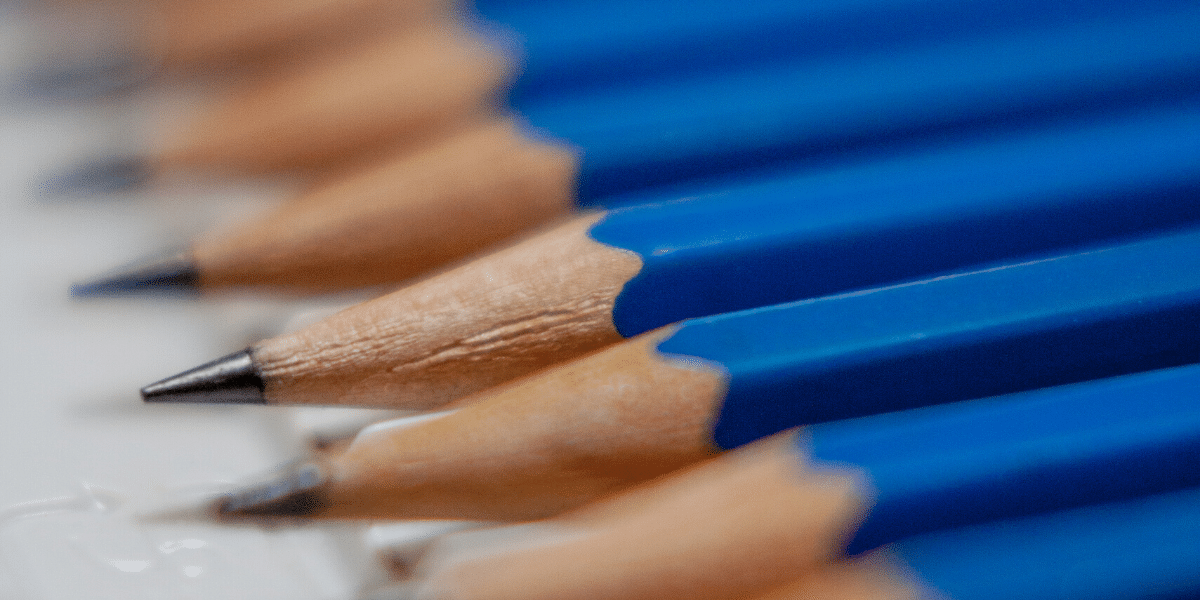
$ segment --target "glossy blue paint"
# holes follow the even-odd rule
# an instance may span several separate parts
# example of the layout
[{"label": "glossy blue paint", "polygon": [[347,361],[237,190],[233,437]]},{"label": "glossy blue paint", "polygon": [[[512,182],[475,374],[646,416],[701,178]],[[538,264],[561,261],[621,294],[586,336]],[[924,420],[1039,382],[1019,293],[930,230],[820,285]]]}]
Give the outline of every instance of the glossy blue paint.
[{"label": "glossy blue paint", "polygon": [[1200,364],[1175,368],[997,397],[822,424],[801,430],[796,441],[817,460],[850,465],[862,471],[875,490],[874,505],[847,549],[855,554],[908,536],[937,530],[1200,486]]},{"label": "glossy blue paint", "polygon": [[1200,229],[1182,233],[1041,260],[687,321],[657,348],[665,354],[701,359],[724,369],[730,378],[727,395],[714,428],[714,441],[722,447],[731,448],[793,426],[1014,392],[1190,363],[1200,361]]},{"label": "glossy blue paint", "polygon": [[1121,118],[962,141],[920,153],[743,185],[705,189],[686,201],[655,203],[612,211],[590,231],[597,241],[637,253],[645,264],[615,300],[613,319],[619,333],[629,337],[676,321],[897,282],[977,264],[1105,239],[1200,223],[1200,101],[1187,106],[1127,115]]},{"label": "glossy blue paint", "polygon": [[820,61],[793,61],[698,77],[647,82],[518,107],[537,133],[571,143],[582,152],[577,197],[581,206],[611,205],[609,196],[657,185],[742,170],[788,165],[800,169],[805,162],[899,143],[904,140],[961,134],[984,127],[1012,127],[1021,122],[1095,112],[1178,96],[1200,90],[1200,46],[1194,33],[1200,29],[1200,5],[1133,18],[1115,13],[1105,19],[975,37],[959,42],[866,55],[844,55]]},{"label": "glossy blue paint", "polygon": [[509,98],[517,108],[548,95],[580,92],[607,86],[624,86],[632,82],[728,69],[784,60],[809,60],[831,55],[886,51],[902,46],[945,41],[1000,30],[1074,21],[1105,14],[1120,14],[1126,17],[1182,4],[1187,0],[1155,0],[1135,3],[1123,0],[818,0],[800,2],[793,0],[568,0],[534,2],[518,0],[476,0],[476,11],[499,30],[494,35],[512,40],[523,57],[523,72]]},{"label": "glossy blue paint", "polygon": [[908,566],[918,578],[951,600],[1189,600],[1200,598],[1200,489],[1185,491],[921,536],[891,545],[892,554]]}]

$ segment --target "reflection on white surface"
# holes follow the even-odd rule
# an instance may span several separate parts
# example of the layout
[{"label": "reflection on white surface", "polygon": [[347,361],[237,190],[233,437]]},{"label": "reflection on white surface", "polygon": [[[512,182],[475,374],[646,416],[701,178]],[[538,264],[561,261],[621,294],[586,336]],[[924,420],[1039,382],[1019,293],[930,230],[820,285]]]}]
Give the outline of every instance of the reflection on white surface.
[{"label": "reflection on white surface", "polygon": [[[185,490],[212,489],[259,474],[294,456],[301,444],[276,413],[254,408],[143,406],[137,394],[139,386],[244,346],[256,323],[272,327],[270,316],[281,311],[282,303],[178,299],[117,299],[82,302],[67,297],[68,284],[128,261],[179,244],[220,221],[261,208],[263,188],[162,189],[103,198],[48,199],[37,194],[36,181],[75,158],[140,137],[136,128],[154,97],[60,106],[18,104],[0,97],[0,474],[0,600],[184,599],[189,600],[333,600],[354,597],[357,565],[344,562],[340,538],[324,530],[231,528],[201,523],[146,523],[137,519],[134,507],[151,506]],[[39,36],[22,23],[15,3],[0,2],[0,88],[32,53]]]},{"label": "reflection on white surface", "polygon": [[343,576],[330,566],[313,568],[314,557],[333,565],[330,546],[314,531],[306,538],[296,532],[221,527],[198,523],[144,523],[125,506],[108,498],[97,500],[87,488],[80,496],[25,504],[0,516],[0,576],[2,597],[23,600],[194,598],[324,598],[349,597],[350,591],[329,583]]}]

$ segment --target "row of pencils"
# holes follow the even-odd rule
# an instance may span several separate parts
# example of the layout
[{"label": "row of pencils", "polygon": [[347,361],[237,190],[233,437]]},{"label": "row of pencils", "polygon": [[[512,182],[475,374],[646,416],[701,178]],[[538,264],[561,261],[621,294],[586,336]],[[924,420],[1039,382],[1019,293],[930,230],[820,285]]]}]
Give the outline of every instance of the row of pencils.
[{"label": "row of pencils", "polygon": [[29,84],[49,94],[153,84],[156,78],[238,77],[185,128],[144,153],[89,162],[53,181],[61,192],[148,184],[170,170],[205,169],[240,175],[300,174],[312,182],[295,200],[165,256],[74,287],[77,296],[173,292],[307,294],[390,287],[390,293],[143,388],[146,402],[355,406],[427,411],[419,417],[371,424],[347,444],[303,458],[267,479],[215,499],[210,514],[221,520],[460,519],[505,523],[490,530],[448,536],[423,555],[407,593],[421,599],[901,599],[1192,599],[1200,597],[1200,141],[1200,5],[1188,0],[478,0],[468,8],[440,0],[153,0],[120,6],[131,31],[85,64],[48,66]]}]

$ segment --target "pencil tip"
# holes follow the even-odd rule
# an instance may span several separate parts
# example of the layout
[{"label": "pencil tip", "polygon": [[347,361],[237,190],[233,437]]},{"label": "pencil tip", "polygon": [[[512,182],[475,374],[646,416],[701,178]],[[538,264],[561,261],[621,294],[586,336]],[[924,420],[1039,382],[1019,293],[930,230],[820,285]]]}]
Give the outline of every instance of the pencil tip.
[{"label": "pencil tip", "polygon": [[226,356],[149,385],[140,390],[144,401],[154,403],[258,404],[265,404],[264,382],[253,359],[251,350],[247,349]]},{"label": "pencil tip", "polygon": [[89,282],[72,285],[71,294],[76,297],[106,296],[153,292],[197,292],[199,287],[199,271],[186,251],[144,261],[128,266]]},{"label": "pencil tip", "polygon": [[326,471],[322,466],[314,462],[303,462],[285,468],[281,475],[265,483],[236,491],[218,499],[213,506],[218,517],[247,517],[251,516],[294,517],[312,516],[324,506],[324,489],[328,482]]},{"label": "pencil tip", "polygon": [[15,93],[24,98],[40,100],[63,101],[74,101],[95,99],[131,91],[146,82],[154,69],[152,63],[130,52],[111,50],[95,53],[85,58],[72,59],[62,58],[45,61],[18,76]]},{"label": "pencil tip", "polygon": [[135,156],[120,156],[111,158],[91,160],[84,162],[46,179],[40,188],[45,195],[59,197],[107,194],[131,190],[142,186],[153,176],[153,170],[149,161],[143,157]]}]

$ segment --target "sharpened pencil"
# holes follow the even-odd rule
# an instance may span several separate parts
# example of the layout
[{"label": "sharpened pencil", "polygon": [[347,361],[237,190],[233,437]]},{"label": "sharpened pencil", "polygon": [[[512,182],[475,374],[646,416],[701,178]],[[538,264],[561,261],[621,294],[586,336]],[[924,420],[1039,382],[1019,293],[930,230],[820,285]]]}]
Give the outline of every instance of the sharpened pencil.
[{"label": "sharpened pencil", "polygon": [[[431,408],[613,343],[682,320],[919,278],[987,262],[1056,251],[1083,244],[1158,232],[1200,223],[1200,107],[1131,114],[1123,119],[1027,132],[805,175],[713,189],[689,200],[640,206],[580,217],[530,240],[347,311],[290,335],[264,340],[251,351],[269,389],[266,402],[285,404],[367,404]],[[152,400],[210,401],[169,385],[146,390]],[[310,270],[334,284],[353,274],[315,263]],[[442,232],[427,226],[413,248],[434,243]],[[253,230],[244,232],[246,243],[262,243]],[[247,272],[226,267],[226,283],[236,283],[231,274]],[[296,275],[277,266],[279,282]],[[371,235],[388,240],[386,227]],[[201,283],[214,272],[201,270]],[[521,173],[508,162],[507,174]],[[372,256],[391,259],[382,249]]]},{"label": "sharpened pencil", "polygon": [[[673,0],[539,3],[485,0],[475,7],[487,20],[424,0],[412,7],[411,27],[321,55],[315,63],[253,85],[202,116],[192,126],[156,150],[151,162],[158,166],[205,164],[240,170],[325,167],[353,156],[383,156],[387,146],[408,146],[454,124],[455,119],[495,109],[520,62],[522,75],[509,98],[511,107],[536,119],[540,105],[553,98],[650,82],[651,87],[699,74],[757,69],[760,64],[812,61],[950,42],[977,36],[1085,21],[1112,10],[1113,0],[1089,2],[1034,2],[1030,0],[910,0],[800,3],[768,0],[746,4],[723,0],[688,2]],[[1176,8],[1181,0],[1156,0],[1134,8],[1120,3],[1125,18]],[[332,12],[320,2],[295,8],[301,22],[306,12]],[[207,11],[231,13],[230,7],[218,4]],[[269,7],[256,19],[271,22]],[[363,20],[381,8],[368,5]]]},{"label": "sharpened pencil", "polygon": [[175,167],[201,166],[235,172],[263,173],[275,171],[328,169],[362,157],[397,155],[496,112],[497,92],[511,79],[513,67],[503,52],[496,50],[458,24],[442,20],[412,26],[400,34],[370,41],[314,62],[259,78],[246,88],[218,101],[163,143],[152,158],[155,171]]},{"label": "sharpened pencil", "polygon": [[[527,231],[575,208],[623,204],[629,196],[613,196],[657,185],[762,168],[804,172],[815,161],[864,152],[917,136],[977,127],[980,121],[999,120],[1014,128],[1027,119],[1058,119],[1069,113],[1081,119],[1149,95],[1168,103],[1194,97],[1185,89],[1200,77],[1183,76],[1195,48],[1184,12],[1129,22],[1080,25],[1068,32],[1044,31],[880,57],[845,59],[845,64],[787,65],[721,77],[708,77],[649,91],[607,92],[545,107],[528,122],[555,135],[530,138],[522,126],[494,126],[485,134],[470,132],[423,152],[407,154],[316,190],[298,204],[204,242],[204,252],[221,253],[230,263],[249,263],[240,285],[285,286],[298,291],[320,287],[372,285],[423,272],[433,261],[460,258],[517,231]],[[476,158],[494,156],[496,148],[523,149],[519,178]],[[1058,50],[1035,62],[1020,57],[1051,45]],[[375,267],[384,260],[410,269]],[[493,231],[490,223],[497,212],[505,216]],[[221,264],[203,265],[218,278]],[[465,190],[469,195],[464,209],[456,202]],[[273,276],[277,269],[291,269],[288,277]],[[879,73],[905,74],[879,81]],[[1041,87],[1045,81],[1055,81],[1052,91]],[[267,261],[274,267],[248,266]],[[830,68],[844,76],[829,78]],[[430,244],[412,244],[414,237]]]},{"label": "sharpened pencil", "polygon": [[[1050,549],[1065,550],[1077,544],[1096,558],[1106,551],[1087,545],[1098,537],[1076,537],[1091,527],[1048,527],[1039,515],[1107,502],[1139,502],[1143,496],[1196,487],[1200,479],[1194,463],[1200,455],[1200,414],[1194,401],[1199,371],[1189,366],[1188,372],[1168,371],[820,425],[764,440],[729,454],[540,524],[546,536],[475,554],[433,553],[425,567],[424,591],[438,598],[559,599],[749,598],[806,575],[821,563],[888,543],[933,585],[953,595],[980,580],[954,576],[971,572],[967,567],[1044,560],[1045,571],[1003,585],[1008,591],[1045,589],[1054,564]],[[1031,516],[1037,525],[981,525],[989,534],[978,536],[965,527]],[[1047,533],[1041,552],[1021,549],[1026,531]],[[1114,522],[1108,532],[1124,532],[1143,523]],[[1195,539],[1194,523],[1185,535],[1169,535],[1169,540]],[[1163,522],[1143,539],[1149,540],[1169,525]],[[911,536],[943,531],[941,539]],[[1175,524],[1196,520],[1194,510]],[[1195,546],[1185,555],[1195,562]],[[1178,510],[1183,500],[1167,503]],[[1184,494],[1194,504],[1193,490]]]},{"label": "sharpened pencil", "polygon": [[[313,501],[304,514],[335,517],[420,517],[516,520],[553,514],[603,494],[795,426],[970,399],[1190,363],[1200,357],[1200,268],[1200,233],[1192,233],[856,293],[693,320],[630,340],[576,361],[465,400],[458,411],[414,426],[366,430],[341,455],[304,465],[304,486],[293,472],[234,497],[226,507],[230,514],[278,514],[273,503],[301,495]],[[909,511],[895,517],[910,524],[934,517]],[[929,438],[962,441],[943,432]],[[870,541],[871,526],[859,532]],[[893,513],[875,511],[880,520]]]}]

